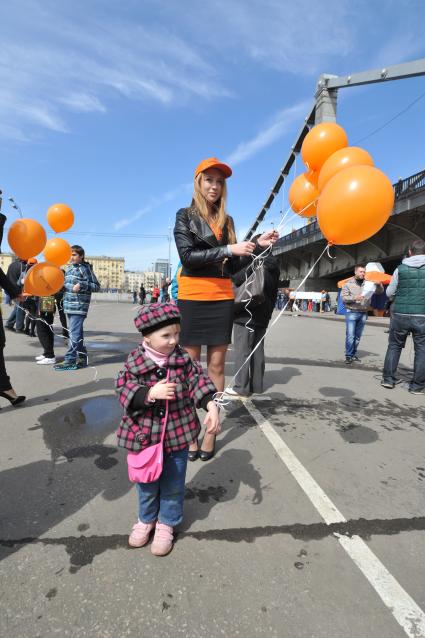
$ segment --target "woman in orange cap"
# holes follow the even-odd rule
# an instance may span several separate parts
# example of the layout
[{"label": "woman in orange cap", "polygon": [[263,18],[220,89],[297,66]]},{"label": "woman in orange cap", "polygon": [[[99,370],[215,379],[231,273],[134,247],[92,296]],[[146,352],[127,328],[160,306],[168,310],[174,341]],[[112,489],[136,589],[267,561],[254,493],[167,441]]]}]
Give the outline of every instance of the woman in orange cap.
[{"label": "woman in orange cap", "polygon": [[[231,275],[248,263],[253,252],[258,254],[278,238],[278,234],[275,230],[261,235],[255,243],[249,241],[237,242],[233,220],[226,212],[226,179],[232,175],[231,167],[213,157],[200,162],[195,171],[193,199],[190,206],[177,211],[174,235],[182,266],[179,282],[178,303],[182,318],[180,342],[194,360],[200,360],[202,345],[207,347],[208,374],[219,392],[224,390],[224,370],[226,354],[232,331],[234,296]],[[205,434],[202,449],[198,450],[198,443],[194,442],[190,448],[189,459],[194,460],[199,456],[203,461],[214,457],[215,435]]]}]

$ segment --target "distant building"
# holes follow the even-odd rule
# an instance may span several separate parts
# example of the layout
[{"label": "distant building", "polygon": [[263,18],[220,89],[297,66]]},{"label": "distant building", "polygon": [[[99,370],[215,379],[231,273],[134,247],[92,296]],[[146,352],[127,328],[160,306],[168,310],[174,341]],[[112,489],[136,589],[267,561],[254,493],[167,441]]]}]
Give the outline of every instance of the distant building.
[{"label": "distant building", "polygon": [[163,280],[163,274],[160,272],[148,272],[143,272],[144,278],[143,283],[146,291],[150,291],[156,286],[160,288],[162,284]]},{"label": "distant building", "polygon": [[93,265],[93,270],[100,284],[102,290],[109,290],[111,289],[121,291],[125,289],[124,266],[124,257],[93,256],[87,256],[86,260]]},{"label": "distant building", "polygon": [[0,268],[6,273],[9,266],[12,262],[15,256],[10,253],[0,253]]},{"label": "distant building", "polygon": [[155,272],[161,273],[164,279],[167,277],[170,277],[170,267],[169,260],[167,259],[158,259],[155,263],[155,264],[154,268]]},{"label": "distant building", "polygon": [[[124,278],[124,257],[87,256],[86,260],[92,264],[94,272],[101,286],[101,290],[110,289],[115,289],[120,291],[124,290],[125,283]],[[6,272],[8,267],[15,257],[9,253],[0,253],[0,267]],[[68,263],[61,267],[66,269]],[[43,261],[40,255],[39,261]]]},{"label": "distant building", "polygon": [[145,278],[145,273],[141,271],[124,271],[124,279],[125,283],[124,284],[125,290],[131,292],[139,290],[142,283],[144,284]]}]

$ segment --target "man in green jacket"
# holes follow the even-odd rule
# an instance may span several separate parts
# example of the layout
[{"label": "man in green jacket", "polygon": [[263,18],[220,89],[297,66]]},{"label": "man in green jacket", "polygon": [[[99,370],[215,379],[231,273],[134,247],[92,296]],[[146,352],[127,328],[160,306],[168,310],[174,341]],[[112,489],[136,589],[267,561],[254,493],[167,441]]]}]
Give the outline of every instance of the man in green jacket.
[{"label": "man in green jacket", "polygon": [[385,388],[392,389],[397,382],[396,373],[401,352],[405,345],[407,337],[411,332],[415,351],[413,377],[409,384],[409,392],[416,394],[425,394],[425,240],[415,240],[408,250],[408,255],[394,272],[392,280],[386,291],[387,296],[394,299],[388,345],[381,384]]}]

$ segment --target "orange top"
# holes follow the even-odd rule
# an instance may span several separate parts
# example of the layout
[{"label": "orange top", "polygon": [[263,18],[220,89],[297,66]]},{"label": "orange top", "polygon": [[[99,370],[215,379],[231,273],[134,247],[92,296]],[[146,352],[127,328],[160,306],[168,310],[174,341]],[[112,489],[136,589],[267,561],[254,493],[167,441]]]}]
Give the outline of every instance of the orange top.
[{"label": "orange top", "polygon": [[[212,301],[221,301],[234,299],[234,295],[233,286],[230,278],[200,277],[190,277],[181,275],[179,278],[178,299],[185,300]],[[208,224],[219,242],[222,237],[223,231],[213,224]]]}]

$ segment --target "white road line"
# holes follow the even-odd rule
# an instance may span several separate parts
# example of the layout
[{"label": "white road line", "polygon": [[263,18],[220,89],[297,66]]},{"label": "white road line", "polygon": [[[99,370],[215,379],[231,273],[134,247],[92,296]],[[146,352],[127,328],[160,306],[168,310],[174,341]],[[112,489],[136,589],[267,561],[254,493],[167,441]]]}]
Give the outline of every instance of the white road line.
[{"label": "white road line", "polygon": [[[334,534],[338,541],[366,578],[408,636],[412,638],[425,638],[425,614],[421,609],[380,561],[363,540],[357,534],[350,537],[344,535]],[[318,512],[327,524],[342,522],[346,522],[345,518],[310,474],[293,453],[270,423],[253,404],[250,399],[243,403],[292,475]]]}]

